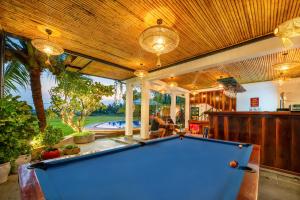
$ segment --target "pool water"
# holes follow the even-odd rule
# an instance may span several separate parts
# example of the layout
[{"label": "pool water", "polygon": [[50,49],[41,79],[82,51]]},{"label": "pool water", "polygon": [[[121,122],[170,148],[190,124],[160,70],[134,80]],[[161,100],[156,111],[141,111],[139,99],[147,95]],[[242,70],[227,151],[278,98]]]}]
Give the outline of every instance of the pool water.
[{"label": "pool water", "polygon": [[[109,121],[111,122],[106,122],[95,125],[95,128],[112,129],[124,129],[125,127],[125,121]],[[133,121],[133,128],[140,128],[141,124],[140,121]]]}]

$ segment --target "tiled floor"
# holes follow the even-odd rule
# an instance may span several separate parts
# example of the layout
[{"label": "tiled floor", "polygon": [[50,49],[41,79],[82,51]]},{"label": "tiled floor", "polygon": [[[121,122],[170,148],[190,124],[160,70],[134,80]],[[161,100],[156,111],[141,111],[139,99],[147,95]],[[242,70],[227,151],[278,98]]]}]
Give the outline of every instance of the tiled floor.
[{"label": "tiled floor", "polygon": [[291,176],[284,174],[276,172],[263,169],[261,169],[260,172],[259,188],[259,192],[258,199],[261,200],[300,200],[300,177]]},{"label": "tiled floor", "polygon": [[[259,191],[258,200],[300,200],[300,177],[296,177],[283,174],[272,171],[261,169],[260,174]],[[99,151],[111,148],[120,147],[125,145],[125,142],[129,143],[132,142],[127,140],[123,138],[119,138],[115,139],[100,139],[90,144],[80,145],[82,153],[85,153],[93,151]],[[0,200],[19,200],[18,178],[17,175],[12,175],[6,183],[0,185]],[[139,139],[138,137],[134,139]]]}]

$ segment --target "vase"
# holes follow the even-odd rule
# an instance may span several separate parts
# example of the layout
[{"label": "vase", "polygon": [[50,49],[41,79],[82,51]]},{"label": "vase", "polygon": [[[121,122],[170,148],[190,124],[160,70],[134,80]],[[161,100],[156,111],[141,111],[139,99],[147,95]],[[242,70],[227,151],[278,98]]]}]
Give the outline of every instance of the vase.
[{"label": "vase", "polygon": [[6,182],[8,178],[9,173],[11,168],[11,166],[10,162],[5,162],[7,163],[0,164],[0,184]]},{"label": "vase", "polygon": [[95,134],[89,134],[91,135],[76,136],[73,137],[74,143],[77,144],[83,144],[93,142],[95,139]]},{"label": "vase", "polygon": [[66,149],[63,150],[64,155],[72,155],[80,153],[80,148],[76,147],[78,148]]},{"label": "vase", "polygon": [[52,159],[60,157],[60,151],[57,149],[49,151],[43,151],[41,155],[43,157],[41,158],[45,160],[49,159]]},{"label": "vase", "polygon": [[31,154],[28,154],[24,155],[20,155],[15,161],[15,165],[13,165],[12,169],[12,173],[15,174],[19,171],[18,170],[19,166],[20,166],[24,164],[29,163],[31,160]]}]

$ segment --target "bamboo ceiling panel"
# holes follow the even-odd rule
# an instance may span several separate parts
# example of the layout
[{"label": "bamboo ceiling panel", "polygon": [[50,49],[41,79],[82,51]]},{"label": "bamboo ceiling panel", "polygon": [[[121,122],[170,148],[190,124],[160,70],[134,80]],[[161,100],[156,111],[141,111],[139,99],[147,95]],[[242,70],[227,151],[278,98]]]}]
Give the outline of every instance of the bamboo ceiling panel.
[{"label": "bamboo ceiling panel", "polygon": [[[260,57],[249,59],[242,61],[229,64],[222,66],[216,66],[212,68],[205,70],[197,72],[190,73],[182,75],[172,78],[166,78],[161,81],[169,82],[173,80],[177,82],[179,86],[189,90],[198,89],[203,89],[217,86],[217,81],[221,76],[225,78],[231,76],[237,79],[238,82],[242,84],[255,82],[268,81],[276,79],[280,76],[280,72],[274,69],[272,65],[286,61],[295,61],[300,63],[300,49],[299,48],[295,49],[288,50],[288,54],[285,58],[283,55],[284,52],[280,52]],[[300,77],[300,64],[299,66],[291,69],[286,72],[287,77]]]},{"label": "bamboo ceiling panel", "polygon": [[81,71],[83,73],[98,76],[113,79],[118,80],[122,80],[134,77],[133,72],[131,72],[123,69],[112,67],[112,66],[97,62],[94,61],[91,63]]},{"label": "bamboo ceiling panel", "polygon": [[5,31],[29,38],[47,38],[36,27],[43,25],[58,31],[61,35],[49,39],[60,44],[63,48],[137,70],[141,61],[147,70],[156,69],[156,56],[141,50],[138,42],[138,38],[141,32],[155,23],[158,18],[162,18],[166,25],[173,27],[178,33],[180,37],[180,42],[178,48],[172,52],[161,56],[162,66],[171,64],[219,49],[224,48],[250,40],[271,33],[278,24],[300,15],[300,0],[200,0],[196,1],[166,0],[113,0],[94,1],[90,0],[1,0],[0,7],[0,23]]},{"label": "bamboo ceiling panel", "polygon": [[75,58],[71,63],[72,66],[76,66],[77,67],[82,68],[89,64],[91,61],[92,60],[84,58],[77,56],[79,57],[75,57]]},{"label": "bamboo ceiling panel", "polygon": [[114,67],[106,64],[95,61],[78,56],[74,58],[67,68],[67,70],[75,72],[79,72],[84,74],[96,76],[106,78],[117,80],[122,80],[134,77],[133,72],[119,68]]}]

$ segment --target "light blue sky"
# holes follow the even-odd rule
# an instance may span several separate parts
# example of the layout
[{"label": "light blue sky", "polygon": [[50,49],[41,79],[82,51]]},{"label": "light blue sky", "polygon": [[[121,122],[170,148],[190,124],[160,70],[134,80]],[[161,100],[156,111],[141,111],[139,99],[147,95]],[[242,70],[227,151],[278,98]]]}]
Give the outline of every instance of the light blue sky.
[{"label": "light blue sky", "polygon": [[[45,108],[48,108],[50,105],[50,97],[49,90],[56,85],[54,77],[48,72],[43,72],[42,77],[41,75],[42,92]],[[21,96],[21,99],[28,102],[31,106],[33,106],[33,102],[32,98],[31,89],[29,85],[26,89],[20,88],[19,87],[19,92],[13,93],[13,95],[17,95]],[[92,76],[88,76],[94,80],[94,81],[99,82],[105,85],[114,85],[114,80],[102,78]],[[107,105],[113,103],[114,99],[114,96],[110,96],[112,97],[104,97],[103,99],[103,103]]]}]

